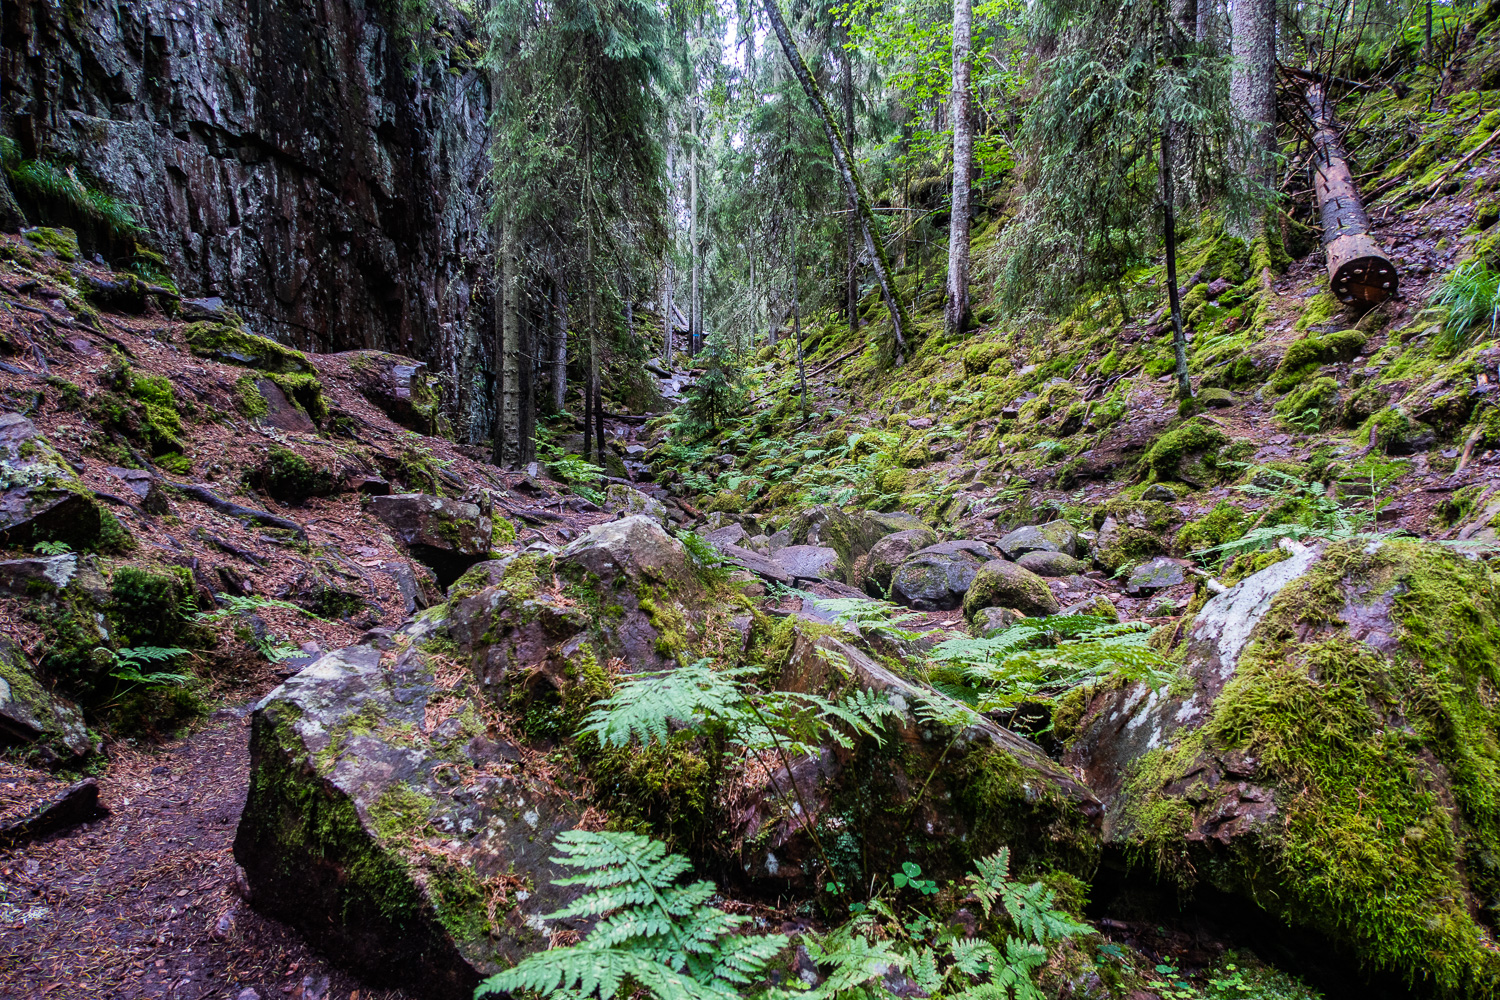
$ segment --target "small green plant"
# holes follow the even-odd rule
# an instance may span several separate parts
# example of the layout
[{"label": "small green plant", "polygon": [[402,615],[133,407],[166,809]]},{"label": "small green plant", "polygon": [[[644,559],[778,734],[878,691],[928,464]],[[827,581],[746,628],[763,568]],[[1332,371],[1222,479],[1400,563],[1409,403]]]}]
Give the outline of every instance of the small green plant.
[{"label": "small green plant", "polygon": [[[277,599],[219,593],[215,596],[220,606],[216,611],[196,613],[193,617],[194,621],[203,624],[210,624],[253,614],[265,608],[276,608],[293,611],[312,618],[322,620],[314,613],[289,602]],[[277,663],[299,654],[300,650],[286,639],[266,630],[262,636],[250,631],[248,641],[257,651],[271,663]]]},{"label": "small green plant", "polygon": [[912,862],[904,862],[901,871],[893,874],[893,883],[897,889],[909,887],[918,891],[924,895],[934,895],[939,891],[935,880],[920,878],[922,870],[919,865]]},{"label": "small green plant", "polygon": [[604,502],[603,496],[596,487],[605,478],[605,470],[578,455],[566,453],[558,446],[538,440],[537,447],[539,457],[551,475],[567,484],[573,493],[598,506]]},{"label": "small green plant", "polygon": [[57,541],[42,541],[33,546],[33,552],[45,556],[54,556],[63,555],[72,552],[72,548],[68,543]]},{"label": "small green plant", "polygon": [[785,935],[741,933],[751,917],[726,913],[710,904],[717,890],[710,881],[678,884],[691,865],[680,855],[668,854],[664,844],[636,834],[571,830],[560,834],[554,844],[559,853],[552,861],[582,873],[555,880],[558,886],[583,886],[587,890],[580,899],[543,919],[585,919],[595,921],[592,930],[577,944],[534,953],[482,983],[475,994],[532,992],[546,996],[613,998],[624,986],[628,994],[639,988],[659,1000],[728,1000],[759,979],[767,963],[788,943]]},{"label": "small green plant", "polygon": [[[1329,483],[1305,480],[1285,472],[1269,468],[1258,471],[1254,481],[1235,487],[1240,492],[1265,500],[1260,518],[1240,538],[1193,552],[1194,557],[1217,555],[1226,563],[1241,554],[1275,547],[1284,538],[1293,540],[1314,537],[1336,541],[1364,537],[1380,537],[1370,530],[1377,522],[1380,509],[1390,502],[1390,498],[1381,496],[1378,482],[1372,471],[1368,480],[1369,504],[1347,504],[1338,499],[1336,486],[1339,480]],[[1289,513],[1296,515],[1283,520],[1271,520],[1273,515]]]},{"label": "small green plant", "polygon": [[1322,414],[1318,408],[1309,408],[1293,416],[1287,417],[1287,423],[1300,433],[1305,434],[1314,434],[1322,427]]},{"label": "small green plant", "polygon": [[[167,663],[187,653],[186,649],[171,647],[145,647],[123,648],[112,652],[114,664],[109,673],[112,677],[130,684],[132,688],[139,686],[184,686],[192,680],[189,676],[178,673],[155,671],[145,672],[152,664]],[[117,697],[126,693],[119,692]]]},{"label": "small green plant", "polygon": [[1431,304],[1449,309],[1442,333],[1436,339],[1435,346],[1452,353],[1482,338],[1495,336],[1500,319],[1500,273],[1490,268],[1485,260],[1475,259],[1466,262],[1447,275],[1432,296]]}]

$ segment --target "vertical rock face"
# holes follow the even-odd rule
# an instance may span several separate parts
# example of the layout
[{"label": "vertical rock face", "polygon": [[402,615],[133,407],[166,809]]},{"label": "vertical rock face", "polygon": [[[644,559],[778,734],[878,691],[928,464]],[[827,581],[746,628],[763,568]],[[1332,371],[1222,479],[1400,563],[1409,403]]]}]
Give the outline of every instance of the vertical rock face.
[{"label": "vertical rock face", "polygon": [[[487,163],[487,91],[474,67],[455,62],[415,64],[410,34],[382,0],[202,0],[192,3],[22,0],[5,4],[0,89],[6,135],[14,136],[24,155],[77,164],[82,177],[132,205],[186,296],[220,295],[258,333],[317,352],[374,347],[421,358],[454,377],[467,335],[479,326],[478,267],[487,242],[482,192]],[[462,37],[470,29],[460,15],[448,10],[442,27]]]}]

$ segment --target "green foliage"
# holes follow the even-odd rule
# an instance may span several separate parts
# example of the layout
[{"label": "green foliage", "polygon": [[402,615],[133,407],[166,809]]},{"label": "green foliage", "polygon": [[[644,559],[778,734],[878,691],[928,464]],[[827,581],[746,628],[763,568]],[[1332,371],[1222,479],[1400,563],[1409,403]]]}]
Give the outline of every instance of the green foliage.
[{"label": "green foliage", "polygon": [[1297,540],[1312,537],[1334,540],[1381,537],[1372,531],[1380,509],[1391,501],[1390,497],[1382,498],[1374,473],[1368,480],[1368,502],[1352,502],[1340,498],[1331,484],[1306,480],[1290,473],[1267,467],[1258,470],[1253,480],[1235,487],[1237,491],[1262,500],[1261,514],[1238,536],[1193,552],[1194,556],[1218,555],[1225,565],[1239,555],[1274,547],[1283,539]]},{"label": "green foliage", "polygon": [[1452,353],[1482,338],[1495,336],[1500,319],[1500,273],[1483,258],[1465,262],[1445,277],[1431,297],[1431,305],[1448,308],[1448,313],[1441,335],[1433,346],[1444,353]]},{"label": "green foliage", "polygon": [[750,916],[728,914],[710,905],[717,892],[712,882],[678,883],[691,868],[685,857],[667,853],[665,845],[636,834],[571,830],[557,836],[555,863],[582,873],[555,880],[556,885],[585,887],[585,895],[545,919],[583,919],[596,921],[587,935],[576,944],[534,953],[482,983],[475,996],[526,991],[548,996],[613,998],[622,988],[639,989],[660,1000],[728,1000],[759,979],[767,964],[787,943],[785,935],[742,933]]},{"label": "green foliage", "polygon": [[[220,607],[214,611],[197,613],[193,617],[194,621],[201,624],[212,624],[249,616],[264,608],[275,608],[292,611],[317,619],[317,615],[292,603],[277,599],[220,593],[215,596]],[[269,662],[276,663],[299,654],[299,648],[266,629],[262,634],[246,627],[242,636]]]},{"label": "green foliage", "polygon": [[726,420],[736,416],[743,410],[745,398],[741,374],[723,339],[715,337],[710,340],[697,359],[705,371],[688,390],[684,403],[688,419],[683,423],[690,432],[695,429],[700,432],[717,431]]},{"label": "green foliage", "polygon": [[335,491],[334,477],[329,470],[317,467],[297,453],[279,445],[273,445],[262,462],[254,471],[253,482],[272,497],[285,502],[299,503],[313,496],[327,496]]},{"label": "green foliage", "polygon": [[900,711],[869,690],[852,692],[839,702],[800,692],[760,691],[750,682],[757,672],[753,667],[713,669],[705,659],[694,664],[658,674],[639,676],[623,683],[588,716],[580,733],[592,735],[601,745],[613,746],[666,744],[680,727],[723,731],[729,743],[753,753],[776,752],[795,755],[817,754],[826,739],[850,749],[858,736],[879,740],[884,720],[900,718]]},{"label": "green foliage", "polygon": [[78,178],[76,168],[64,167],[46,160],[25,160],[12,167],[7,166],[6,173],[18,195],[54,209],[70,210],[82,218],[100,226],[112,237],[132,238],[145,231],[136,219],[134,206],[86,184]]},{"label": "green foliage", "polygon": [[928,670],[934,680],[960,683],[975,691],[979,711],[1012,710],[1025,701],[1054,700],[1070,689],[1114,677],[1145,681],[1158,686],[1170,679],[1169,663],[1148,644],[1150,627],[1140,622],[1115,622],[1085,614],[1025,619],[989,638],[953,638],[938,644],[929,655]]},{"label": "green foliage", "polygon": [[114,665],[110,672],[111,676],[135,686],[184,686],[192,680],[188,675],[160,671],[142,672],[153,663],[168,662],[189,652],[183,648],[142,646],[113,651]]},{"label": "green foliage", "polygon": [[66,554],[73,551],[71,545],[65,542],[55,541],[43,541],[33,545],[33,552],[45,556],[54,556]]},{"label": "green foliage", "polygon": [[133,566],[124,566],[116,570],[111,581],[111,610],[119,626],[119,632],[129,643],[165,646],[182,634],[186,623],[185,612],[191,605],[191,591],[180,575],[173,573],[159,573]]}]

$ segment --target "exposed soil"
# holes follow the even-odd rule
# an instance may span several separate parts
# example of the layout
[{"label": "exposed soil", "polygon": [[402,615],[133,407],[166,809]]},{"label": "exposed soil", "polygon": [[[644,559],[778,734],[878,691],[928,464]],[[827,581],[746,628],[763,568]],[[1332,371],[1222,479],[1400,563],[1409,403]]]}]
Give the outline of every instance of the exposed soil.
[{"label": "exposed soil", "polygon": [[[114,745],[107,771],[98,777],[102,802],[112,811],[107,817],[0,853],[0,995],[10,1000],[81,998],[188,1000],[251,1000],[252,995],[267,1000],[401,1000],[406,994],[357,982],[310,948],[291,930],[254,912],[240,899],[232,845],[249,778],[248,706],[221,710],[190,737],[146,750]],[[7,764],[0,768],[0,808],[6,816],[66,785]]]}]

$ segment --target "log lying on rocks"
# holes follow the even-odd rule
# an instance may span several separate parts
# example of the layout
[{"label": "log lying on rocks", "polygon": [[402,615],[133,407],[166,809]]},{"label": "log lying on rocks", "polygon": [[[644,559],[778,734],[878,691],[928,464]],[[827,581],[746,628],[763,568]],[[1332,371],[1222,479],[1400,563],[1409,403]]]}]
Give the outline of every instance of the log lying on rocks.
[{"label": "log lying on rocks", "polygon": [[1396,293],[1399,273],[1370,233],[1371,225],[1340,142],[1333,104],[1328,100],[1322,83],[1312,82],[1306,85],[1304,94],[1314,127],[1314,154],[1311,160],[1315,193],[1319,204],[1330,289],[1344,304],[1377,305]]}]

